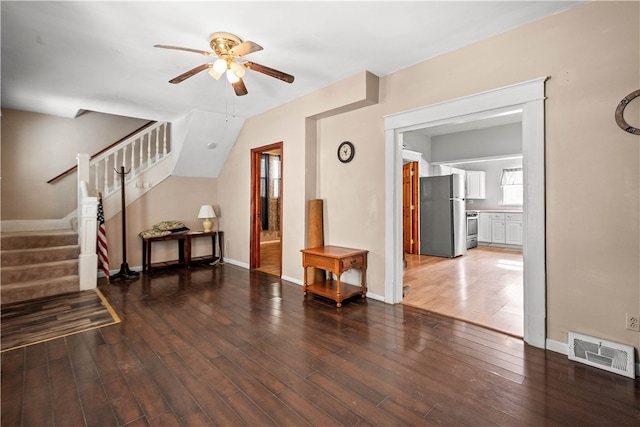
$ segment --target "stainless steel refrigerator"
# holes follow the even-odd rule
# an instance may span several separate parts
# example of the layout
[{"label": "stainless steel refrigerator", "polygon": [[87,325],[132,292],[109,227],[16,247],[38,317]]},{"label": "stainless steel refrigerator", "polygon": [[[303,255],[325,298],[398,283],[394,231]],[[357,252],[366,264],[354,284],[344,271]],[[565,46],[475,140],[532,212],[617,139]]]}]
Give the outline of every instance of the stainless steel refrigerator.
[{"label": "stainless steel refrigerator", "polygon": [[464,196],[465,184],[463,175],[454,174],[450,175],[425,177],[420,178],[420,254],[425,255],[447,257],[451,258],[466,254],[466,214]]}]

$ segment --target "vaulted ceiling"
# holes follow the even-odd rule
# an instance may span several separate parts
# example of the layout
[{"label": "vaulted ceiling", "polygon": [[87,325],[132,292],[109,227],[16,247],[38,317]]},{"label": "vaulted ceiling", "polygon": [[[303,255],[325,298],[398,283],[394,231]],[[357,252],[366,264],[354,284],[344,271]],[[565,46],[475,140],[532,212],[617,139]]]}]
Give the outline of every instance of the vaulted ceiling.
[{"label": "vaulted ceiling", "polygon": [[[303,1],[274,2],[216,1],[201,2],[101,1],[43,2],[1,1],[1,99],[3,108],[74,117],[86,110],[151,120],[170,121],[179,120],[194,112],[243,120],[365,70],[382,76],[582,3],[578,1],[355,1],[351,2]],[[209,35],[220,30],[260,44],[265,49],[247,55],[245,59],[295,75],[292,85],[249,69],[243,78],[249,94],[238,97],[224,77],[216,81],[203,71],[178,84],[169,84],[169,80],[212,59],[196,53],[155,48],[156,43],[209,51]],[[232,132],[221,144],[233,144],[236,135]]]}]

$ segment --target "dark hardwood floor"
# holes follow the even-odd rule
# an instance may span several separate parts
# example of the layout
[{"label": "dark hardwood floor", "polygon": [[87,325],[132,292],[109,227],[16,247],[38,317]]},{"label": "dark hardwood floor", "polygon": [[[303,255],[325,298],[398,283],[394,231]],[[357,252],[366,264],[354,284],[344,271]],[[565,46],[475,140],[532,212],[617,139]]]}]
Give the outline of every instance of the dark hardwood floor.
[{"label": "dark hardwood floor", "polygon": [[567,360],[567,356],[526,346],[520,339],[404,305],[388,305],[378,301],[357,298],[338,309],[331,303],[310,297],[304,302],[301,288],[273,276],[228,265],[152,272],[127,285],[99,286],[123,321],[106,327],[2,353],[2,426],[188,426],[339,425],[352,426],[503,425],[507,426],[550,425],[637,426],[640,422],[640,382]]}]

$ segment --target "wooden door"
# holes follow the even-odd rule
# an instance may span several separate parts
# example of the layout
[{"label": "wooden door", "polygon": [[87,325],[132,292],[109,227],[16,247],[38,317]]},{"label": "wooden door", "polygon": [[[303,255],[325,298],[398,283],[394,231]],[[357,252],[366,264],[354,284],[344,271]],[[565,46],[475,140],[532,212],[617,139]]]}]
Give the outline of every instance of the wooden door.
[{"label": "wooden door", "polygon": [[418,174],[418,162],[411,162],[403,165],[403,244],[404,252],[411,254],[418,254]]}]

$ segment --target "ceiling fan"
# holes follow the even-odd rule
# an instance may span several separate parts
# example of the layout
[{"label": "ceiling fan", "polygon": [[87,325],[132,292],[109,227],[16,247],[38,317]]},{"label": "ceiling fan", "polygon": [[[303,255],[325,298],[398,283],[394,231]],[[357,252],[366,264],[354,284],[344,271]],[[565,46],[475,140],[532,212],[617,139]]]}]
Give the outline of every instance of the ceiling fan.
[{"label": "ceiling fan", "polygon": [[272,68],[249,61],[237,62],[238,58],[263,49],[261,46],[251,41],[243,41],[238,37],[232,34],[224,32],[215,32],[210,37],[210,46],[213,52],[168,45],[155,45],[153,47],[191,52],[210,57],[218,57],[214,62],[200,65],[170,80],[171,84],[177,84],[198,73],[207,69],[212,77],[217,80],[225,73],[237,96],[246,95],[248,92],[242,78],[245,74],[246,68],[289,83],[294,82],[294,76]]}]

